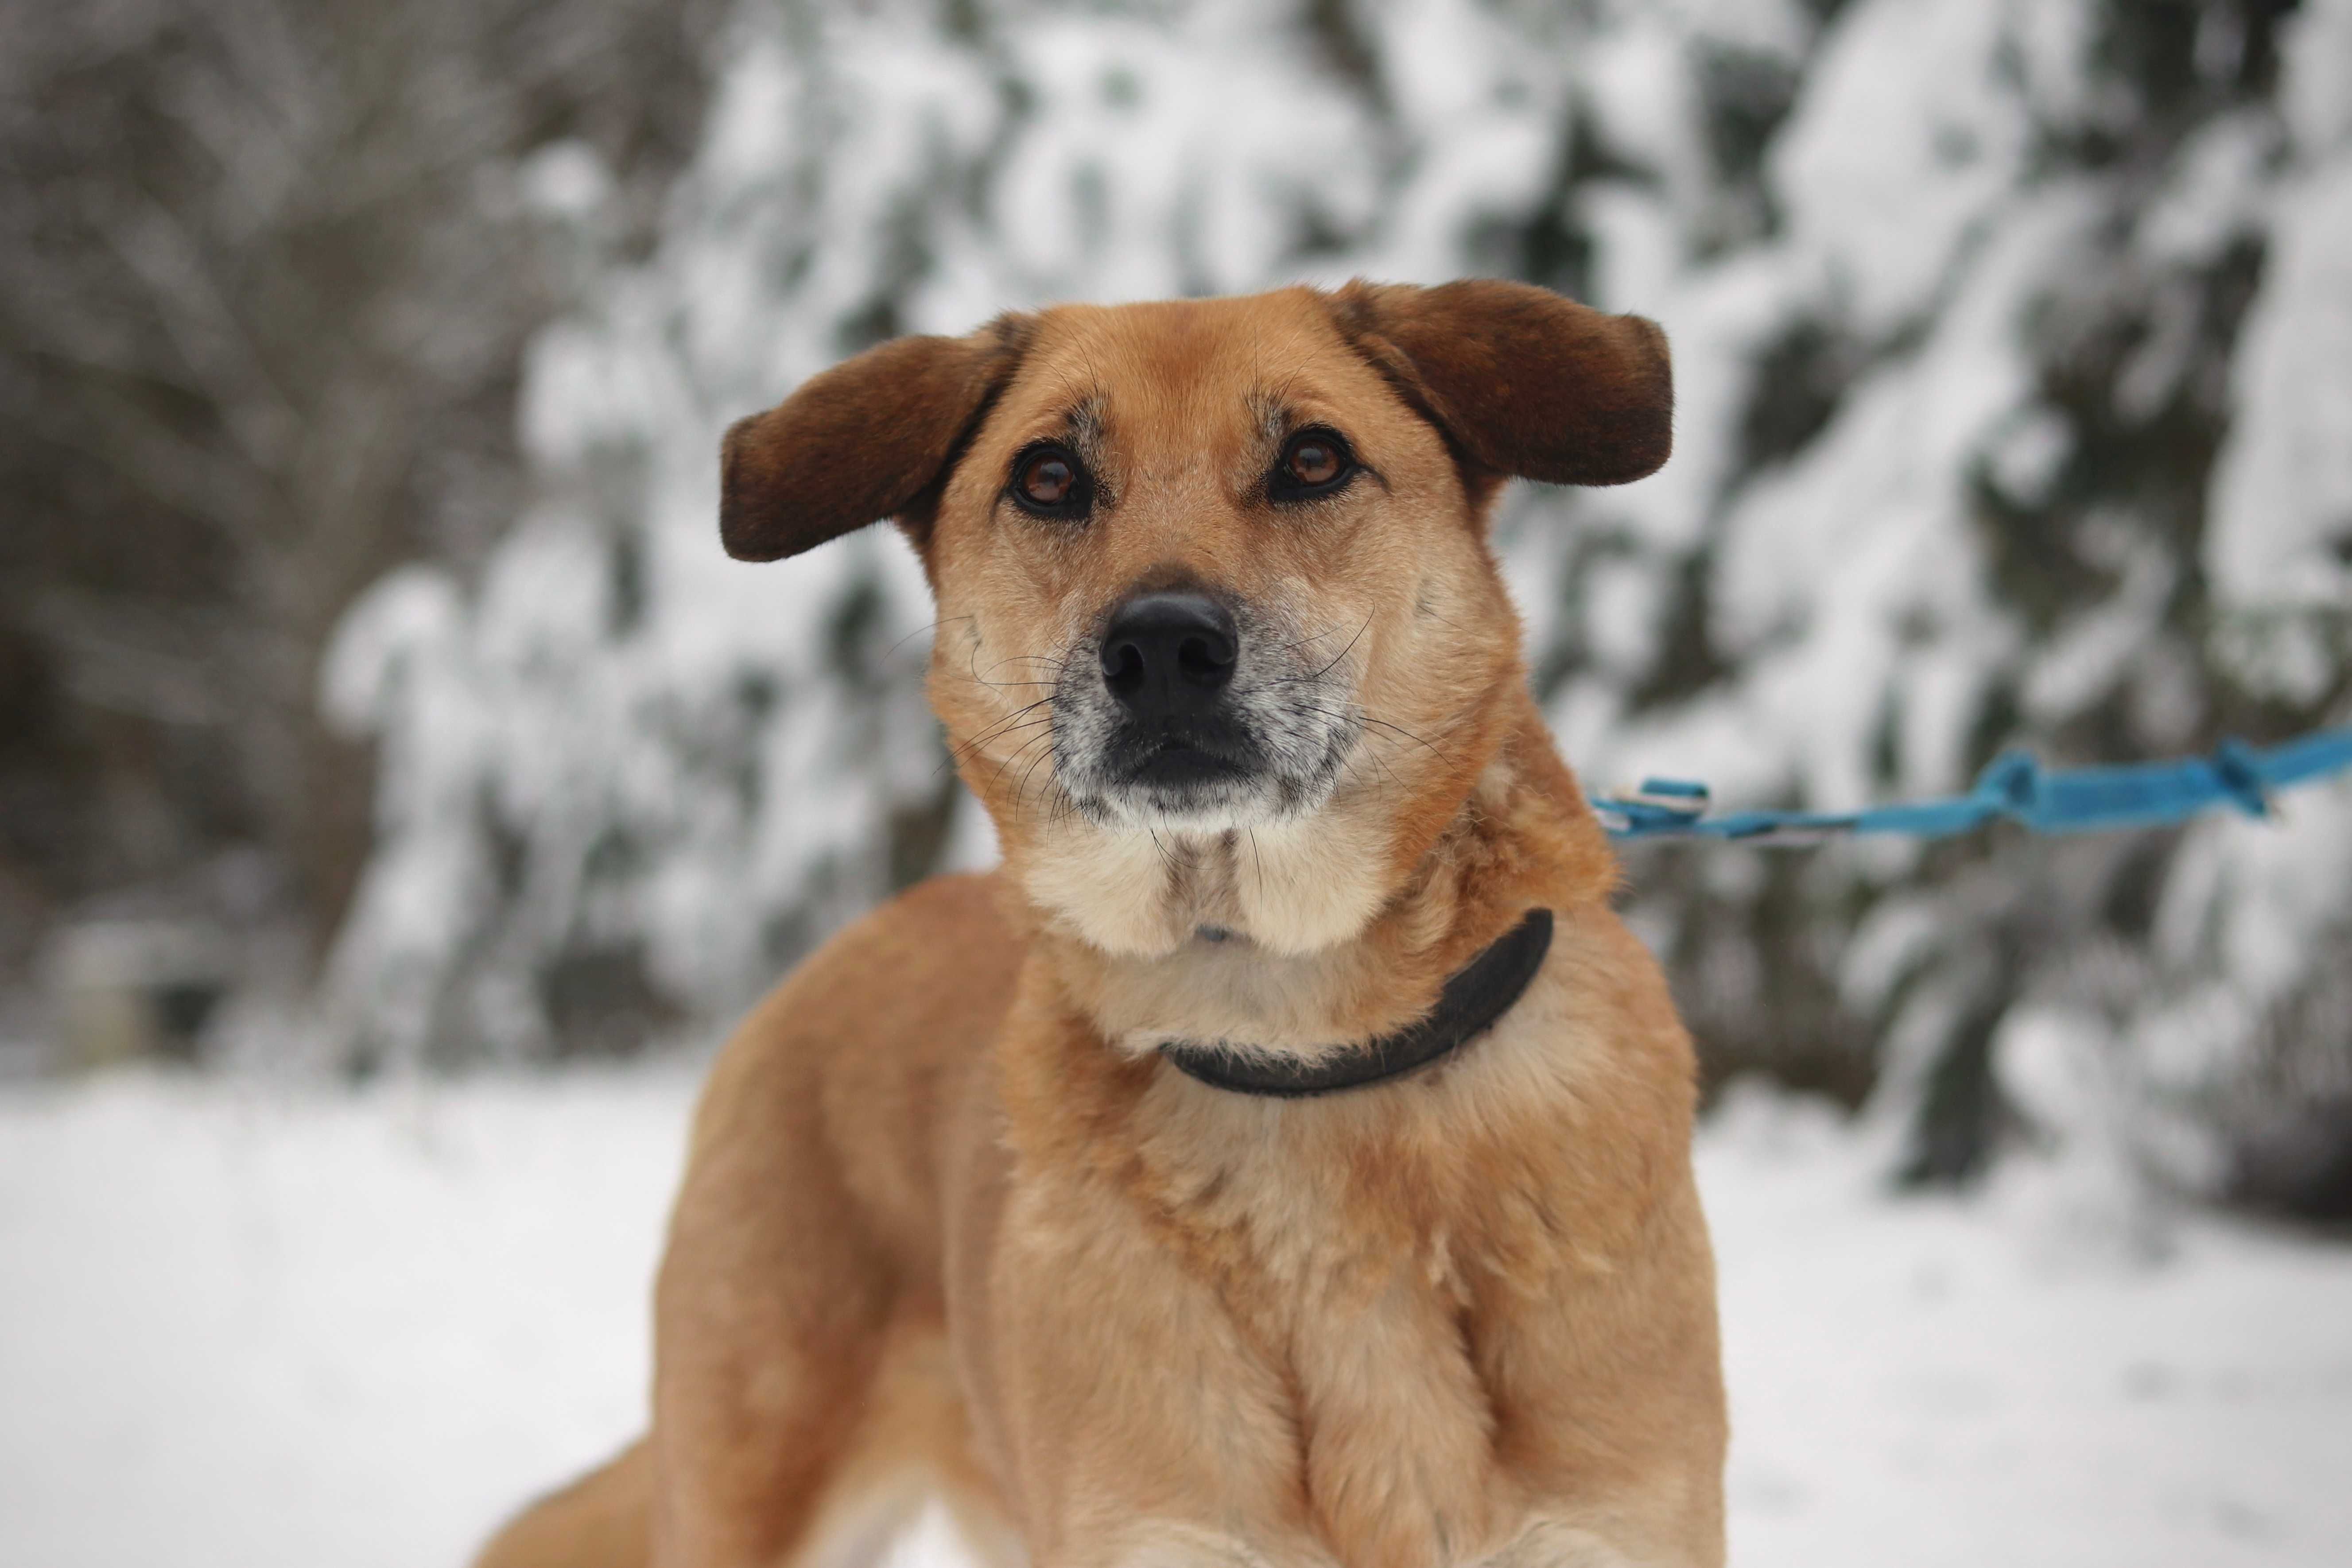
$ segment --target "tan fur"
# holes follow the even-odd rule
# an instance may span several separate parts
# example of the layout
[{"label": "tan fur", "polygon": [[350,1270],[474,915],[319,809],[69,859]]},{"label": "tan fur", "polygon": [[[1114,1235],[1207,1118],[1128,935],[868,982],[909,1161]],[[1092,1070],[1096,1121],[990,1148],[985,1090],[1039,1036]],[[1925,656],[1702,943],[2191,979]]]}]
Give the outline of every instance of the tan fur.
[{"label": "tan fur", "polygon": [[[843,932],[762,1003],[725,1049],[702,1102],[658,1290],[655,1425],[645,1445],[512,1524],[482,1559],[495,1568],[650,1561],[666,1568],[764,1568],[856,1560],[925,1492],[942,1492],[984,1552],[1047,1568],[1345,1563],[1350,1568],[1721,1563],[1723,1415],[1709,1250],[1688,1161],[1693,1061],[1655,965],[1610,910],[1614,862],[1527,691],[1517,625],[1482,530],[1503,477],[1627,479],[1664,458],[1665,378],[1656,330],[1511,285],[1054,310],[895,354],[914,402],[904,471],[846,474],[826,493],[824,458],[793,443],[871,415],[890,382],[856,361],[730,436],[730,511],[757,554],[805,548],[888,495],[921,553],[941,610],[929,693],[1005,850],[999,872],[929,882]],[[1291,818],[1192,833],[1122,830],[1069,808],[1033,706],[1119,595],[1158,581],[1206,582],[1287,618],[1343,676],[1366,724],[1326,799]],[[1310,1055],[1402,1025],[1429,1008],[1444,979],[1537,906],[1557,918],[1544,969],[1500,1025],[1437,1068],[1399,1082],[1296,1102],[1229,1094],[1183,1078],[1153,1054],[1160,1040],[1233,1038]],[[1271,515],[1262,486],[1282,417],[1339,428],[1379,477],[1295,514]],[[1069,441],[1100,479],[1103,510],[1083,528],[1020,516],[1002,494],[1013,456],[1037,438]]]}]

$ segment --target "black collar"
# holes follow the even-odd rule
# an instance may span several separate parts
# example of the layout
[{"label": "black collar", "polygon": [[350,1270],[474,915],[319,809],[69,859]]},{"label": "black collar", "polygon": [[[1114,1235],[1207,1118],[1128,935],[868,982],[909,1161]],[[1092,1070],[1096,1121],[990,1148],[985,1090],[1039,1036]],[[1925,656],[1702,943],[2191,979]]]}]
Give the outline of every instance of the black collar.
[{"label": "black collar", "polygon": [[1538,908],[1445,983],[1434,1009],[1424,1017],[1396,1031],[1314,1062],[1217,1043],[1169,1042],[1160,1051],[1180,1071],[1212,1087],[1251,1095],[1301,1098],[1369,1086],[1422,1068],[1442,1058],[1493,1026],[1517,1003],[1538,971],[1548,952],[1553,927],[1552,912]]}]

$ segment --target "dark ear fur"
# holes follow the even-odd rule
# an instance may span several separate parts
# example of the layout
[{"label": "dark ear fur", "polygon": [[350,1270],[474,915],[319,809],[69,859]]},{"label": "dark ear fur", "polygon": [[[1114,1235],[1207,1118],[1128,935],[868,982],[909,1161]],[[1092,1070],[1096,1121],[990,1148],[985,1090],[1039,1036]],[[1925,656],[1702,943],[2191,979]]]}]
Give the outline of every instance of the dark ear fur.
[{"label": "dark ear fur", "polygon": [[965,337],[911,336],[887,342],[810,379],[776,408],[735,422],[721,443],[720,535],[727,552],[739,559],[764,562],[793,555],[877,521],[895,518],[918,524],[927,516],[947,468],[1018,357],[1018,325],[1008,318]]},{"label": "dark ear fur", "polygon": [[1514,475],[1557,484],[1611,485],[1643,478],[1665,462],[1672,445],[1672,377],[1666,341],[1656,324],[1639,316],[1606,314],[1533,285],[1473,279],[1430,288],[1352,282],[1331,298],[1336,319],[1358,347],[1452,439],[1461,458],[1491,475]]}]

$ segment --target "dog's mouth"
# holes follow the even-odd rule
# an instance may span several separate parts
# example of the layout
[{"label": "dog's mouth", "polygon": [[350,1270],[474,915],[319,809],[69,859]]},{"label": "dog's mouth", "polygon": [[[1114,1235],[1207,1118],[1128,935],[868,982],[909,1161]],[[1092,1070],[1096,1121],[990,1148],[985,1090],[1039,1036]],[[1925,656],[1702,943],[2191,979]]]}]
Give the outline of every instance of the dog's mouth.
[{"label": "dog's mouth", "polygon": [[1105,750],[1104,771],[1109,782],[1167,797],[1186,797],[1201,790],[1254,781],[1266,771],[1263,751],[1253,739],[1229,722],[1195,722],[1182,727],[1150,730],[1137,724],[1114,736]]},{"label": "dog's mouth", "polygon": [[1268,712],[1202,714],[1174,724],[1117,723],[1091,726],[1082,707],[1056,719],[1056,776],[1081,813],[1104,825],[1186,831],[1233,828],[1282,820],[1318,808],[1331,791],[1357,731],[1354,723],[1268,706]]}]

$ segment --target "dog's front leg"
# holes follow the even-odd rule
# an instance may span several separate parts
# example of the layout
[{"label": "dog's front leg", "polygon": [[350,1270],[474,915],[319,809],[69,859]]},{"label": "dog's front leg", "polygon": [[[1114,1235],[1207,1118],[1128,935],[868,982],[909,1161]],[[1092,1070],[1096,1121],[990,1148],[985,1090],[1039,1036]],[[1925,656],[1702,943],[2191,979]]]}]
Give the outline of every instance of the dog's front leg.
[{"label": "dog's front leg", "polygon": [[1194,1524],[1169,1520],[1142,1521],[1103,1540],[1097,1547],[1071,1561],[1101,1563],[1106,1568],[1339,1568],[1335,1561],[1316,1550],[1292,1542],[1286,1550],[1271,1552],[1238,1537]]},{"label": "dog's front leg", "polygon": [[886,1364],[895,1303],[889,1271],[870,1243],[809,1110],[817,1098],[793,1077],[805,1064],[749,1028],[715,1071],[674,1218],[656,1289],[651,1560],[656,1568],[774,1568],[812,1561],[817,1537],[845,1519],[841,1491]]},{"label": "dog's front leg", "polygon": [[1545,1516],[1533,1521],[1511,1542],[1479,1563],[1474,1568],[1681,1568],[1689,1559],[1676,1554],[1630,1551],[1614,1542],[1606,1528],[1591,1521]]},{"label": "dog's front leg", "polygon": [[986,1279],[985,1299],[958,1307],[982,1315],[1004,1484],[1017,1499],[1035,1568],[1337,1568],[1312,1531],[1302,1478],[1300,1436],[1283,1377],[1237,1324],[1226,1302],[1143,1229],[1116,1194],[1056,1184],[1013,1190]]}]

